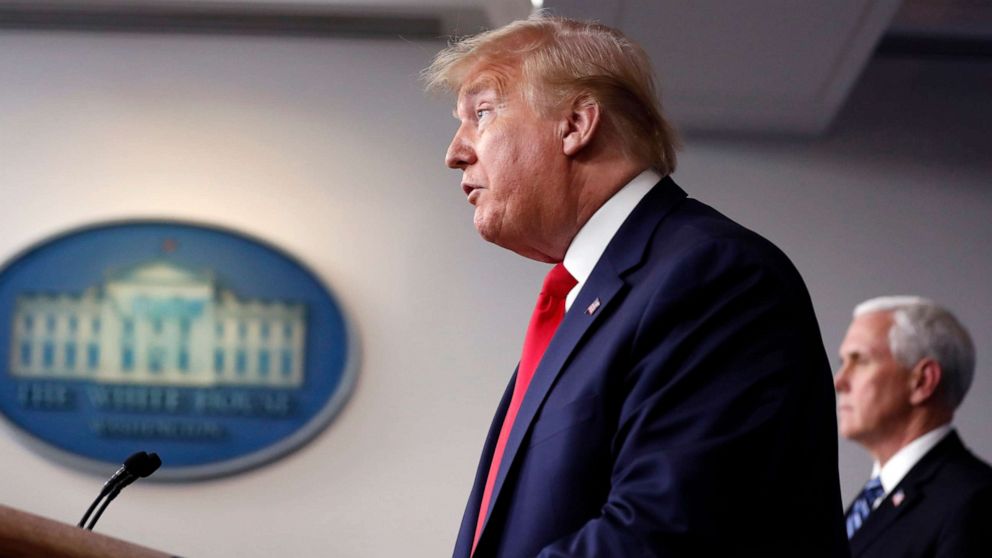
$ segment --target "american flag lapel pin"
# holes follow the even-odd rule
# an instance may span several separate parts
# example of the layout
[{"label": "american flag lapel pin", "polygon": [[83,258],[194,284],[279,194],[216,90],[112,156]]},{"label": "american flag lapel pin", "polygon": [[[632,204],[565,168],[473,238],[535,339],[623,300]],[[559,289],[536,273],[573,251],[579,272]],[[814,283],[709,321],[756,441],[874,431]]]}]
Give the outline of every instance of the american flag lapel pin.
[{"label": "american flag lapel pin", "polygon": [[893,494],[892,501],[893,507],[897,507],[901,505],[905,499],[904,491],[900,490]]},{"label": "american flag lapel pin", "polygon": [[593,315],[601,305],[601,300],[597,297],[587,308],[584,312],[588,315]]}]

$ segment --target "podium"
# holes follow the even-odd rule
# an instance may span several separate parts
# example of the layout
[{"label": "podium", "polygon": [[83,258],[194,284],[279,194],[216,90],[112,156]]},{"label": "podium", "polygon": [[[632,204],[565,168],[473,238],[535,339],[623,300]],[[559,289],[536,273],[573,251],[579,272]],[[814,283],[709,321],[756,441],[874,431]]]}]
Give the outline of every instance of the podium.
[{"label": "podium", "polygon": [[7,558],[32,558],[42,556],[56,558],[103,558],[111,556],[123,558],[169,558],[171,555],[77,527],[11,508],[0,504],[0,556]]}]

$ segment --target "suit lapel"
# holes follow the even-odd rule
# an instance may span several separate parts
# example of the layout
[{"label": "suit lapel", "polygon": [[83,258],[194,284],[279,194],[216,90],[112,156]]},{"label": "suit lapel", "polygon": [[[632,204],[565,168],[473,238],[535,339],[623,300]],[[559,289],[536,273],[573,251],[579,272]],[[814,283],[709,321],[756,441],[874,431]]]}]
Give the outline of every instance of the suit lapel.
[{"label": "suit lapel", "polygon": [[882,534],[893,525],[895,521],[923,500],[926,495],[926,485],[938,471],[948,458],[965,449],[956,431],[952,431],[926,454],[906,475],[902,480],[885,498],[876,510],[870,514],[863,525],[850,540],[852,555],[858,556],[873,543],[881,538]]},{"label": "suit lapel", "polygon": [[487,512],[486,524],[482,527],[484,532],[491,516],[491,512],[499,498],[505,483],[507,475],[535,416],[567,359],[585,333],[605,312],[623,285],[622,281],[617,277],[598,279],[595,283],[587,282],[586,286],[594,285],[600,302],[600,308],[591,315],[574,311],[589,305],[596,296],[589,295],[590,290],[584,286],[578,297],[558,328],[536,370],[519,409],[504,451]]},{"label": "suit lapel", "polygon": [[509,472],[536,415],[572,353],[592,326],[608,313],[609,309],[622,300],[625,283],[622,276],[642,261],[651,235],[664,217],[686,194],[667,176],[650,191],[629,216],[609,244],[558,328],[536,370],[522,402],[506,445],[487,512],[486,526],[493,507],[498,500]]},{"label": "suit lapel", "polygon": [[489,430],[478,466],[472,490],[465,510],[457,539],[453,556],[457,558],[462,557],[468,558],[471,552],[483,494],[490,466],[501,427],[511,400],[514,386],[516,381],[516,370],[511,377],[498,406]]},{"label": "suit lapel", "polygon": [[[896,520],[919,502],[923,494],[913,486],[903,487],[901,482],[900,486],[887,495],[878,508],[871,513],[865,521],[863,525],[850,540],[852,555],[858,556],[875,541],[879,539],[882,535]],[[894,505],[893,496],[901,493],[899,506]]]}]

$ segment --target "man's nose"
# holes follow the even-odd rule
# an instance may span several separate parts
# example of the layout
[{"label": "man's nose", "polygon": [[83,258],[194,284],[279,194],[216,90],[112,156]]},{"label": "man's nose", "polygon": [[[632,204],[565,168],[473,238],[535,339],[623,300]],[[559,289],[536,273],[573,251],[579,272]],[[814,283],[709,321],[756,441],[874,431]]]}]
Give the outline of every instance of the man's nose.
[{"label": "man's nose", "polygon": [[465,139],[460,131],[454,137],[446,153],[445,162],[448,167],[454,169],[464,169],[475,162],[476,158],[474,150],[469,142]]},{"label": "man's nose", "polygon": [[834,375],[833,380],[835,391],[840,392],[844,391],[848,388],[846,373],[847,368],[846,365],[842,365],[837,371]]}]

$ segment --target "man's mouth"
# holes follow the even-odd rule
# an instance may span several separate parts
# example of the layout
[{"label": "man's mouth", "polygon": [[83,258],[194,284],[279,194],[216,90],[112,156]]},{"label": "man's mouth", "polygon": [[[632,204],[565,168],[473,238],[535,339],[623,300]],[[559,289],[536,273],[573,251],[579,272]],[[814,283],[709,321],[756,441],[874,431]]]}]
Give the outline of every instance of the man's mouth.
[{"label": "man's mouth", "polygon": [[480,194],[479,193],[483,187],[470,184],[464,183],[463,182],[462,187],[463,191],[467,197],[469,202],[474,205],[476,200]]}]

